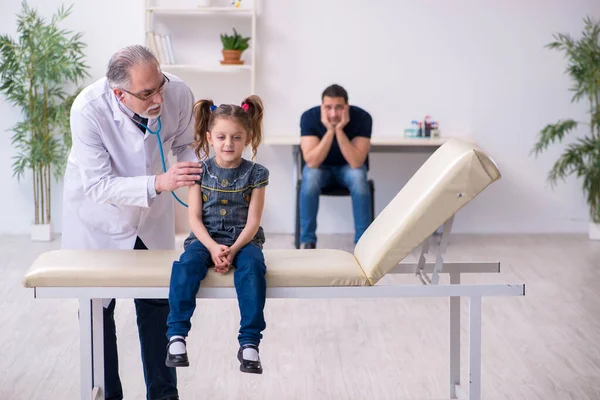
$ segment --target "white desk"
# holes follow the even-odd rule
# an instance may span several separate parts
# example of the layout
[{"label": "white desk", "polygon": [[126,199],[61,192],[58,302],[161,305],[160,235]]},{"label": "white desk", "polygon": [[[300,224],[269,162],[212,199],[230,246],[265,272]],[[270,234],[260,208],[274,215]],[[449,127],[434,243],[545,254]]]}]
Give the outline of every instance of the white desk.
[{"label": "white desk", "polygon": [[[371,137],[371,145],[370,152],[432,152],[450,139],[449,137],[433,138],[407,138],[400,135],[394,136],[379,136],[375,135]],[[265,136],[263,144],[268,145],[279,146],[283,145],[294,146],[295,150],[300,150],[295,147],[300,146],[300,134],[296,135]]]}]

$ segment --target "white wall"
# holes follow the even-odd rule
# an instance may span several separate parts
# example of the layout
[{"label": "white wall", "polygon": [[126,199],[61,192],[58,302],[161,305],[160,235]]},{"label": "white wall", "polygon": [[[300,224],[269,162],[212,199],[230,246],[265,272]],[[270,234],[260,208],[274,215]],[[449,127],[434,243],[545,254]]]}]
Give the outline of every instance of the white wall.
[{"label": "white wall", "polygon": [[[546,174],[564,146],[557,146],[537,160],[528,155],[537,133],[546,124],[561,118],[584,116],[584,105],[570,105],[569,82],[564,73],[565,64],[561,54],[544,48],[556,31],[579,35],[584,15],[600,15],[600,2],[593,0],[465,1],[329,1],[307,0],[297,2],[262,0],[258,26],[258,61],[257,90],[266,102],[265,135],[285,134],[297,136],[299,116],[303,110],[318,103],[323,88],[334,82],[344,85],[349,92],[351,102],[369,110],[374,117],[374,135],[400,134],[408,121],[430,114],[440,122],[443,135],[472,138],[497,161],[503,177],[460,212],[454,230],[461,232],[584,232],[587,228],[587,210],[579,181],[572,179],[553,190],[546,184]],[[92,77],[97,78],[103,74],[107,60],[114,51],[123,46],[144,41],[144,1],[126,2],[110,0],[102,2],[79,1],[65,26],[76,31],[83,31]],[[32,216],[31,179],[19,183],[11,177],[10,165],[13,154],[8,130],[19,118],[19,112],[0,98],[0,181],[11,195],[0,198],[0,233],[27,233]],[[290,148],[262,146],[258,159],[272,171],[263,225],[268,232],[293,232],[294,189]],[[371,175],[376,181],[376,211],[380,211],[426,158],[426,154],[372,154]],[[352,232],[350,200],[323,198],[319,218],[319,232]],[[14,17],[20,2],[3,0],[0,25],[5,33],[15,34]],[[29,0],[47,16],[59,5],[60,1]],[[60,188],[55,188],[53,202],[55,230],[60,231]],[[197,97],[218,94],[212,91],[194,87]],[[238,97],[218,100],[239,103]]]}]

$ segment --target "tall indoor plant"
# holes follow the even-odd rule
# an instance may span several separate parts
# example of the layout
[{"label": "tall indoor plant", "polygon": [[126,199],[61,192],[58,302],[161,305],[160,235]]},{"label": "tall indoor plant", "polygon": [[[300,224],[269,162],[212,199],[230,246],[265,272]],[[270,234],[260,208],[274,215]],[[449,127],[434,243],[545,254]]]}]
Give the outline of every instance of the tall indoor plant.
[{"label": "tall indoor plant", "polygon": [[555,141],[560,142],[566,134],[581,126],[585,128],[587,132],[585,136],[568,145],[549,173],[548,180],[552,185],[572,174],[583,179],[583,189],[586,196],[590,218],[589,233],[590,238],[600,239],[600,22],[588,17],[584,19],[584,28],[580,39],[575,39],[567,34],[554,34],[555,41],[546,46],[551,49],[556,49],[564,53],[568,64],[566,71],[573,83],[572,89],[573,93],[572,102],[583,100],[587,102],[587,121],[578,121],[571,119],[562,120],[544,127],[540,133],[532,151],[536,156],[544,150]]},{"label": "tall indoor plant", "polygon": [[62,6],[48,22],[23,0],[20,12],[17,16],[17,30],[18,36],[15,40],[7,35],[0,35],[0,90],[9,102],[21,108],[23,119],[12,128],[12,143],[17,151],[13,164],[13,174],[19,181],[25,174],[26,170],[31,170],[33,177],[34,209],[34,225],[32,231],[32,240],[51,240],[51,174],[58,181],[62,175],[66,159],[71,143],[69,120],[70,107],[78,90],[69,95],[66,90],[67,86],[76,84],[87,75],[83,51],[85,44],[81,42],[81,33],[74,34],[59,27],[59,23],[71,13],[72,6],[65,10]]}]

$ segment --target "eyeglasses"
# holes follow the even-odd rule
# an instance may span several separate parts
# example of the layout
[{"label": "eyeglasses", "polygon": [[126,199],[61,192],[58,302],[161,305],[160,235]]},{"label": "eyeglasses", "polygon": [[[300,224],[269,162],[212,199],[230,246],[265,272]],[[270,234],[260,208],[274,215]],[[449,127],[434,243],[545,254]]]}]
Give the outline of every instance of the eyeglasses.
[{"label": "eyeglasses", "polygon": [[149,94],[145,96],[133,93],[125,89],[120,89],[127,93],[142,101],[146,101],[150,99],[156,95],[158,93],[163,94],[167,83],[170,82],[169,78],[165,75],[163,73],[163,81],[159,88],[155,90]]}]

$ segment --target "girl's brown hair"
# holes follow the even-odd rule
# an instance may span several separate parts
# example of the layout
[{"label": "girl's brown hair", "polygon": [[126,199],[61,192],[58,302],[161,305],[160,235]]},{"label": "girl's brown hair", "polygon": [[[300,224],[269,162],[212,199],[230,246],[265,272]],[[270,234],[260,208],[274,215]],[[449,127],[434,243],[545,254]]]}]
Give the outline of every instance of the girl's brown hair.
[{"label": "girl's brown hair", "polygon": [[200,100],[195,103],[193,108],[193,112],[195,120],[195,140],[193,144],[197,158],[202,159],[208,157],[209,153],[209,145],[206,133],[211,131],[215,123],[218,118],[226,118],[231,119],[240,124],[246,131],[248,135],[248,140],[246,145],[250,144],[252,149],[253,154],[252,159],[256,157],[257,149],[262,139],[262,123],[264,107],[261,98],[255,95],[251,95],[244,100],[240,106],[225,103],[215,108],[212,100]]}]

